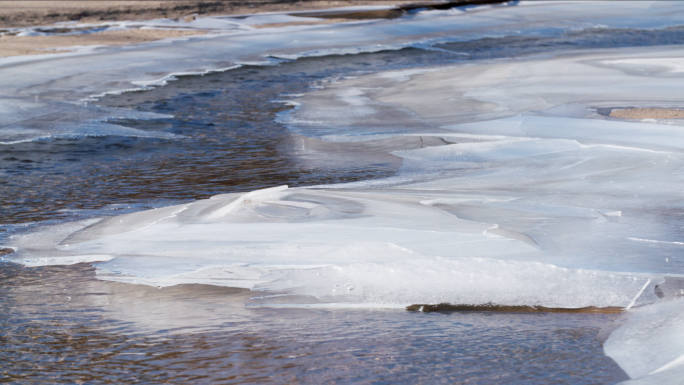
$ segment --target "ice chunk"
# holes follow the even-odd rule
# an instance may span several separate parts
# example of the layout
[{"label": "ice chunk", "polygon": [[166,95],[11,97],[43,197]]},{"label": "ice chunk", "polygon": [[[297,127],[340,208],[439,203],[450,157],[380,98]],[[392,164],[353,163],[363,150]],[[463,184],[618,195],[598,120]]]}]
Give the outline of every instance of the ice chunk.
[{"label": "ice chunk", "polygon": [[643,377],[636,379],[623,382],[620,384],[629,385],[652,385],[675,384],[681,383],[681,379],[684,378],[684,367],[679,366],[663,372],[656,373]]},{"label": "ice chunk", "polygon": [[[605,353],[617,362],[620,366],[631,378],[644,380],[633,382],[638,384],[679,383],[683,372],[684,356],[684,299],[663,302],[632,310],[624,325],[613,332],[604,344]],[[661,381],[677,378],[675,382]]]},{"label": "ice chunk", "polygon": [[[179,206],[174,206],[109,218],[96,223],[86,223],[62,229],[46,227],[35,233],[18,236],[11,240],[17,251],[9,256],[12,260],[22,263],[39,264],[47,253],[57,258],[73,258],[85,255],[113,255],[118,257],[101,267],[117,265],[121,274],[174,281],[170,278],[217,266],[256,266],[270,270],[280,266],[306,267],[378,260],[383,253],[368,245],[389,245],[390,250],[403,250],[400,254],[459,256],[499,256],[503,258],[539,252],[528,243],[486,232],[496,225],[460,219],[444,210],[422,204],[421,196],[403,195],[390,196],[379,194],[288,189],[284,186],[241,195],[230,194]],[[43,243],[32,245],[34,239],[41,239]],[[342,252],[355,247],[356,253]]]},{"label": "ice chunk", "polygon": [[684,72],[684,58],[678,57],[662,57],[658,58],[648,58],[607,60],[603,63],[610,65],[615,65],[628,68],[635,68],[642,71],[646,69],[650,69],[654,67],[662,71],[663,69],[668,72],[675,73],[679,73]]},{"label": "ice chunk", "polygon": [[[490,304],[516,306],[522,305],[555,308],[610,307],[630,307],[652,281],[647,278],[562,268],[542,263],[493,260],[482,258],[408,258],[399,261],[355,264],[304,270],[277,270],[267,276],[272,282],[258,284],[255,289],[266,292],[259,296],[256,303],[313,303],[362,304],[373,307],[393,307],[414,304],[438,304],[442,303],[472,305]],[[656,301],[655,295],[648,293],[649,301]]]}]

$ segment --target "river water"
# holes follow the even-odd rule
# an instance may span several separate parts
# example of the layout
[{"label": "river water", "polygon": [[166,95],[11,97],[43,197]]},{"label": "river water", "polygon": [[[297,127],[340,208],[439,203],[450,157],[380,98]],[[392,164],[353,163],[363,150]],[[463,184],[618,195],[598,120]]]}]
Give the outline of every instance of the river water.
[{"label": "river water", "polygon": [[[177,383],[183,381],[198,383],[274,382],[279,383],[540,383],[604,384],[627,380],[625,373],[603,353],[601,343],[621,316],[613,314],[584,314],[477,312],[416,313],[403,310],[363,309],[245,308],[251,294],[248,290],[197,285],[183,285],[160,288],[97,280],[91,265],[28,267],[6,263],[0,265],[0,381],[16,383]],[[94,104],[172,115],[145,121],[119,121],[125,126],[174,134],[172,139],[109,136],[27,142],[2,146],[0,157],[0,205],[3,211],[0,240],[44,224],[129,212],[187,202],[222,193],[241,192],[278,185],[305,186],[351,182],[395,176],[403,161],[388,151],[445,145],[444,140],[407,138],[392,142],[330,143],[293,132],[277,119],[294,107],[285,100],[349,77],[381,71],[500,59],[592,49],[677,44],[684,38],[684,28],[670,28],[662,30],[595,30],[530,37],[486,38],[468,42],[443,44],[429,49],[408,48],[395,51],[298,59],[268,66],[249,66],[203,76],[187,76],[153,90],[109,96]],[[293,155],[302,143],[321,152],[339,154],[336,162],[318,163]]]}]

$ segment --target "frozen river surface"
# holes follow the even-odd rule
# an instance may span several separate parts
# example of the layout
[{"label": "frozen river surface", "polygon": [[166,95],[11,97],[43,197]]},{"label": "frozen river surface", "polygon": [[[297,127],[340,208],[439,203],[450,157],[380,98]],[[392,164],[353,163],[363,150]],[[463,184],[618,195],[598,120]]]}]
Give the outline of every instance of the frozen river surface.
[{"label": "frozen river surface", "polygon": [[[684,361],[682,288],[684,123],[676,119],[625,119],[608,116],[614,110],[637,107],[680,108],[684,62],[682,5],[674,2],[523,3],[412,13],[398,19],[275,29],[227,31],[222,34],[122,48],[104,48],[50,56],[3,59],[1,183],[4,232],[0,241],[9,251],[0,267],[5,349],[1,375],[18,381],[277,382],[611,383],[632,379],[640,383],[677,383]],[[421,313],[438,305],[466,312]]]}]

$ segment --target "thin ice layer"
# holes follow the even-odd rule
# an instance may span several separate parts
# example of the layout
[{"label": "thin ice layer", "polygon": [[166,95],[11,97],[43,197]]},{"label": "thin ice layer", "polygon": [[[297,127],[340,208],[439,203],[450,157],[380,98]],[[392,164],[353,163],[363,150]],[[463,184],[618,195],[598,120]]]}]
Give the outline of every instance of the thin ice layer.
[{"label": "thin ice layer", "polygon": [[48,103],[36,100],[35,104],[41,107],[42,115],[26,119],[22,119],[23,114],[21,102],[15,100],[0,107],[0,111],[7,124],[0,126],[0,144],[13,144],[28,141],[61,138],[80,138],[96,136],[119,136],[175,139],[179,135],[156,131],[136,129],[112,123],[110,121],[129,119],[146,120],[164,118],[169,115],[123,109],[75,105],[68,103]]},{"label": "thin ice layer", "polygon": [[[181,206],[175,206],[105,219],[97,223],[63,231],[56,228],[46,228],[43,235],[31,234],[15,238],[13,244],[18,250],[11,258],[26,263],[40,255],[117,255],[127,259],[137,257],[139,263],[126,264],[119,260],[123,273],[133,273],[146,261],[156,267],[145,273],[145,277],[169,276],[216,265],[311,266],[390,259],[400,250],[399,255],[415,252],[430,253],[440,249],[447,256],[478,255],[494,252],[503,255],[536,252],[535,248],[486,232],[494,225],[462,220],[442,210],[420,203],[420,197],[410,196],[389,197],[371,193],[331,193],[291,189],[268,189],[245,195],[230,194]],[[186,260],[189,252],[193,254],[193,263],[186,266],[175,264],[171,272],[159,267],[165,264],[149,258],[156,256],[163,260]]]},{"label": "thin ice layer", "polygon": [[[321,136],[329,140],[361,140],[370,133],[381,134],[439,134],[449,129],[459,133],[582,140],[582,143],[605,143],[627,145],[634,143],[648,143],[655,149],[682,145],[671,131],[683,125],[681,120],[650,120],[647,125],[627,125],[624,119],[609,119],[596,113],[599,108],[608,109],[627,106],[638,107],[682,108],[679,99],[681,73],[673,65],[684,53],[681,47],[629,49],[528,60],[461,65],[423,71],[409,70],[367,75],[337,83],[299,99],[300,107],[282,120],[298,128],[303,135]],[[621,138],[616,135],[616,130],[624,132]]]},{"label": "thin ice layer", "polygon": [[[368,76],[347,80],[299,99],[303,106],[290,116],[335,109],[359,114],[373,130],[383,130],[385,136],[393,134],[383,117],[415,116],[408,128],[417,132],[398,134],[442,136],[455,144],[392,152],[404,162],[399,177],[381,182],[373,189],[332,191],[273,189],[242,195],[225,195],[187,205],[110,218],[65,235],[62,239],[38,236],[38,243],[17,237],[10,246],[18,247],[11,260],[31,264],[108,259],[98,268],[103,278],[159,285],[202,282],[250,288],[274,279],[268,272],[370,263],[391,270],[391,263],[408,258],[480,258],[550,264],[563,268],[612,272],[647,273],[654,277],[683,271],[678,226],[682,206],[677,186],[682,176],[681,129],[658,122],[651,124],[595,116],[588,104],[577,101],[577,88],[555,72],[560,60],[584,76],[608,79],[597,96],[606,105],[635,74],[610,67],[609,77],[605,67],[587,63],[608,63],[636,53],[614,53],[484,66],[497,74],[508,66],[537,67],[560,79],[553,93],[562,104],[531,111],[525,109],[540,107],[534,103],[515,103],[508,97],[488,101],[506,104],[506,115],[514,111],[528,115],[443,127],[439,132],[428,122],[435,117],[419,109],[419,114],[386,99],[390,95],[400,102],[418,99],[439,107],[440,120],[457,121],[464,118],[459,109],[440,109],[452,95],[446,92],[424,92],[435,87],[468,87],[459,81],[479,67],[463,67]],[[510,88],[533,77],[502,77],[498,75],[478,80],[463,95],[481,86],[484,80]],[[661,48],[643,53],[648,56],[675,56],[679,48]],[[528,91],[530,100],[548,99],[545,88],[539,86]],[[340,128],[336,114],[320,115],[334,129]],[[353,121],[337,135],[355,135]],[[317,126],[304,123],[297,128],[304,133]],[[599,295],[591,300],[598,304],[612,302]],[[364,82],[376,86],[370,92],[357,86]],[[660,72],[651,75],[660,86]],[[487,300],[503,300],[494,293]],[[625,306],[622,299],[614,306]],[[566,299],[566,306],[576,305]],[[539,300],[528,296],[531,303]]]}]

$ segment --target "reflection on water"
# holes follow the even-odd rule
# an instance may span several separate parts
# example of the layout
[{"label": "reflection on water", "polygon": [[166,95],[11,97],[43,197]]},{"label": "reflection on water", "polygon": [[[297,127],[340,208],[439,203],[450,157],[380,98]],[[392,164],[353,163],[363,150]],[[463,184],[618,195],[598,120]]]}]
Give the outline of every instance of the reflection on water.
[{"label": "reflection on water", "polygon": [[539,383],[606,384],[626,379],[617,365],[604,355],[596,336],[602,326],[610,323],[618,316],[610,314],[538,314],[486,312],[412,313],[401,310],[333,310],[246,308],[242,304],[250,294],[244,290],[197,285],[185,285],[161,289],[95,280],[93,268],[85,265],[31,269],[7,264],[0,269],[0,340],[4,346],[0,353],[0,381],[21,382],[80,383],[182,382],[219,383],[253,382],[304,383],[338,382],[347,383]]}]

